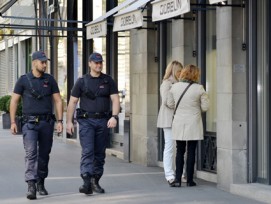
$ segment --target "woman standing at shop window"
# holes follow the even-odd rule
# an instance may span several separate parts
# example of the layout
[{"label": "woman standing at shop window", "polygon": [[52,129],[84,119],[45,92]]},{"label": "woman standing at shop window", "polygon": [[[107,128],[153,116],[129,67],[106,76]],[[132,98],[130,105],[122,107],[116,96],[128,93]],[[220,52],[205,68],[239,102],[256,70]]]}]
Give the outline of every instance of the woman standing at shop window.
[{"label": "woman standing at shop window", "polygon": [[[203,140],[203,126],[201,113],[208,110],[209,105],[209,101],[208,96],[202,85],[198,84],[200,75],[200,72],[198,67],[194,65],[187,65],[182,71],[180,75],[180,82],[172,85],[169,95],[168,93],[167,105],[172,108],[176,107],[176,110],[172,124],[172,131],[173,139],[176,140],[177,145],[176,160],[176,170],[175,185],[181,187],[181,177],[183,172],[184,158],[184,154],[187,150],[187,161],[186,165],[187,181],[187,186],[195,186],[196,184],[193,179],[195,159],[195,154],[198,140]],[[179,104],[178,102],[180,98],[181,98]],[[183,95],[182,99],[181,95]]]},{"label": "woman standing at shop window", "polygon": [[177,82],[183,66],[180,62],[176,61],[171,61],[168,65],[166,69],[165,74],[163,78],[163,81],[160,87],[161,103],[161,105],[158,116],[157,125],[158,128],[163,128],[164,133],[164,137],[165,143],[163,155],[163,163],[164,167],[165,177],[171,187],[175,187],[175,176],[173,168],[173,146],[174,142],[172,138],[172,131],[171,126],[172,122],[173,110],[166,106],[167,101],[167,97],[170,89],[172,85],[173,84]]}]

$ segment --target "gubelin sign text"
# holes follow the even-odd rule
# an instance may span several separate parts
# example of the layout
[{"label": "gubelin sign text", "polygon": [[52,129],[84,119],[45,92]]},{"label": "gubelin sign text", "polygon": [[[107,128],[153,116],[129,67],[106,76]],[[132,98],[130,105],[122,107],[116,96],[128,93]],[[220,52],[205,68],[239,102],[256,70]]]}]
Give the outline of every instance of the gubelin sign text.
[{"label": "gubelin sign text", "polygon": [[102,26],[99,24],[91,26],[90,27],[90,31],[91,35],[94,35],[102,32]]},{"label": "gubelin sign text", "polygon": [[182,4],[181,0],[174,0],[176,1],[172,1],[161,5],[160,8],[160,15],[164,15],[168,13],[170,13],[176,11],[181,8],[181,2]]},{"label": "gubelin sign text", "polygon": [[127,16],[121,17],[121,24],[120,25],[121,27],[129,25],[136,23],[136,18],[134,14],[133,15],[129,15]]},{"label": "gubelin sign text", "polygon": [[141,11],[142,10],[135,10],[135,11],[127,13],[122,14],[120,15],[116,15],[114,18],[113,30],[114,32],[124,30],[129,30],[134,28],[141,27],[143,24],[143,15]]},{"label": "gubelin sign text", "polygon": [[105,36],[107,32],[106,23],[106,21],[101,21],[101,22],[94,24],[87,25],[87,39],[91,39],[96,37]]},{"label": "gubelin sign text", "polygon": [[179,16],[190,11],[190,0],[165,0],[163,1],[155,1],[151,4],[153,4],[153,8],[152,19],[154,21],[158,21],[171,18],[177,16]]}]

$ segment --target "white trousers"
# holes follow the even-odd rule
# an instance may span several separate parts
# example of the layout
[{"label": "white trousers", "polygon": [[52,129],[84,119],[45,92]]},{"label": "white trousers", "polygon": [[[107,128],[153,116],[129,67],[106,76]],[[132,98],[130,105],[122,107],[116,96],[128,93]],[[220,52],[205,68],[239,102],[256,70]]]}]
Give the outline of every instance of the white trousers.
[{"label": "white trousers", "polygon": [[170,128],[163,128],[164,134],[164,138],[165,142],[163,156],[163,163],[165,175],[166,180],[168,181],[174,179],[175,179],[175,174],[173,168],[173,149],[175,141],[172,138],[172,129]]}]

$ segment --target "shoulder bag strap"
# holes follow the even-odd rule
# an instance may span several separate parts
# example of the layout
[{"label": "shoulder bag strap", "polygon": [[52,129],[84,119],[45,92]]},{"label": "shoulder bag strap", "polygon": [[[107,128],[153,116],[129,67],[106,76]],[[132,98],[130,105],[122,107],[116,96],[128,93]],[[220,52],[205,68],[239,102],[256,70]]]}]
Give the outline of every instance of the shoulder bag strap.
[{"label": "shoulder bag strap", "polygon": [[84,89],[86,89],[83,91],[88,92],[87,78],[87,74],[83,76]]},{"label": "shoulder bag strap", "polygon": [[189,84],[181,95],[178,101],[174,110],[173,116],[173,118],[175,114],[181,100],[188,89],[193,83],[192,81],[190,84],[189,82]]},{"label": "shoulder bag strap", "polygon": [[27,73],[26,76],[29,83],[30,89],[33,89],[33,85],[30,78],[30,73]]}]

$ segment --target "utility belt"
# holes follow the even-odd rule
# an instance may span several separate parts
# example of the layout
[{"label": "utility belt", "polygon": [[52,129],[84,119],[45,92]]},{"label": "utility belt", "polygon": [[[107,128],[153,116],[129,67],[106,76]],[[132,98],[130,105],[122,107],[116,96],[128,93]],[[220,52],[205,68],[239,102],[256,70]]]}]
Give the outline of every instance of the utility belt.
[{"label": "utility belt", "polygon": [[56,118],[54,114],[45,114],[41,115],[23,115],[22,117],[22,121],[25,123],[39,123],[39,121],[44,121],[48,122],[52,120],[55,121],[56,121]]},{"label": "utility belt", "polygon": [[79,108],[77,109],[76,110],[76,118],[79,119],[77,118],[82,119],[91,118],[95,119],[110,118],[110,113],[108,112],[88,112],[83,110]]}]

